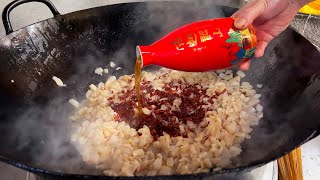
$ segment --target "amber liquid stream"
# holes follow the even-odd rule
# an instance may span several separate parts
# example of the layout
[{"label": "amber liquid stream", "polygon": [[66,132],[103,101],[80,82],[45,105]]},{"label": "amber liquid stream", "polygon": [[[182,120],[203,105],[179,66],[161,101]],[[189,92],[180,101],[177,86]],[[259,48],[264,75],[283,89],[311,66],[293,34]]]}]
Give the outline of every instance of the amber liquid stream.
[{"label": "amber liquid stream", "polygon": [[135,70],[135,86],[136,92],[138,103],[138,108],[137,106],[138,112],[138,117],[141,117],[143,113],[142,111],[141,100],[141,94],[140,90],[141,78],[142,64],[141,57],[139,56],[136,61]]}]

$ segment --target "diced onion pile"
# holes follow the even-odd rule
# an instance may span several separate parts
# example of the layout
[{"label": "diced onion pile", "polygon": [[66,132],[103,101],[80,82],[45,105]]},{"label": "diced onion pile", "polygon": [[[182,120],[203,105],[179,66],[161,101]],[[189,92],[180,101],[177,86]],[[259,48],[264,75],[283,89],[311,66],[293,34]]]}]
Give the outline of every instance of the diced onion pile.
[{"label": "diced onion pile", "polygon": [[215,72],[198,73],[180,72],[163,68],[156,72],[142,72],[142,88],[144,121],[140,121],[136,116],[136,98],[133,75],[125,75],[118,78],[110,77],[106,83],[101,83],[97,86],[92,85],[86,95],[87,99],[79,105],[71,101],[77,108],[75,114],[71,117],[74,122],[74,128],[72,140],[82,157],[87,164],[95,166],[108,176],[143,176],[185,174],[208,172],[212,169],[217,170],[230,167],[232,163],[232,158],[237,156],[242,152],[241,143],[246,139],[250,138],[250,133],[253,125],[257,125],[259,121],[263,116],[263,108],[260,104],[260,97],[249,83],[240,81],[245,73],[239,72],[235,76],[231,70]]}]

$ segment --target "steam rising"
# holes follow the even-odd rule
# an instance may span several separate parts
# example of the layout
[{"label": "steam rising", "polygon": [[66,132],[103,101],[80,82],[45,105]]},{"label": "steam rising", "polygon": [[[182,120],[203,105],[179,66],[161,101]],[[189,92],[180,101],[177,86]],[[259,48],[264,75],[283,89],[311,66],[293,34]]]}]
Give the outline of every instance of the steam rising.
[{"label": "steam rising", "polygon": [[[44,106],[33,106],[23,113],[16,122],[14,129],[14,136],[9,137],[15,139],[11,141],[16,143],[15,149],[19,152],[23,153],[27,157],[33,156],[32,164],[38,167],[50,167],[49,170],[62,171],[66,170],[68,171],[81,162],[77,156],[73,148],[69,143],[68,137],[70,136],[71,128],[71,123],[68,119],[68,117],[72,111],[69,105],[62,103],[61,99],[56,99],[47,104]],[[55,170],[51,168],[55,166]]]},{"label": "steam rising", "polygon": [[[139,38],[128,38],[116,52],[112,52],[112,56],[104,54],[98,45],[88,43],[84,40],[92,38],[98,41],[103,40],[98,38],[100,34],[107,33],[113,33],[108,29],[101,29],[90,27],[73,43],[81,45],[86,48],[86,52],[72,59],[73,63],[72,72],[62,72],[48,75],[50,79],[55,75],[63,79],[67,87],[61,88],[56,87],[53,81],[48,82],[50,94],[47,98],[47,92],[34,91],[39,93],[22,113],[14,125],[14,130],[10,139],[13,144],[8,145],[15,148],[20,153],[17,160],[23,162],[29,165],[53,171],[84,174],[88,173],[97,175],[96,171],[84,165],[78,153],[70,142],[70,136],[72,132],[72,123],[69,118],[73,113],[74,107],[67,102],[71,97],[81,101],[84,97],[90,83],[105,82],[108,77],[114,75],[119,76],[123,74],[132,74],[135,61],[134,57],[135,51],[135,45],[142,44],[149,45],[174,29],[193,21],[224,16],[224,12],[219,8],[213,7],[214,1],[194,1],[186,6],[182,6],[177,3],[154,4],[140,5],[149,13],[148,16],[141,15],[138,8],[134,17],[128,17],[128,21],[123,23],[123,27],[126,27],[126,23],[134,27],[134,34],[139,34]],[[100,76],[95,74],[94,72],[97,67],[108,68],[110,73]],[[117,70],[109,65],[111,61],[115,62],[116,67],[123,67]],[[144,28],[146,22],[148,22],[149,29]],[[115,34],[122,29],[115,29]],[[207,6],[212,6],[209,12]],[[50,61],[57,61],[54,57]],[[52,63],[46,61],[47,65]],[[59,67],[59,63],[54,65]]]},{"label": "steam rising", "polygon": [[[105,82],[108,77],[114,75],[132,74],[134,69],[135,45],[149,45],[171,31],[194,20],[199,20],[218,17],[222,17],[226,14],[231,15],[231,11],[212,6],[215,4],[228,5],[235,7],[239,6],[238,1],[230,0],[220,0],[216,1],[206,0],[191,1],[187,6],[181,6],[177,3],[168,4],[148,4],[146,8],[149,14],[145,16],[137,9],[134,17],[127,17],[129,20],[123,24],[124,29],[127,26],[134,27],[133,33],[122,30],[96,29],[90,26],[82,35],[81,40],[73,42],[86,48],[81,57],[73,57],[72,71],[61,76],[59,74],[48,74],[50,80],[55,75],[63,78],[68,87],[58,89],[52,85],[49,85],[50,97],[44,92],[40,92],[40,97],[34,99],[21,114],[14,126],[12,136],[8,138],[14,143],[9,145],[20,153],[17,160],[37,167],[55,171],[84,174],[90,172],[90,174],[97,174],[97,172],[83,164],[79,155],[70,142],[70,135],[72,128],[69,117],[73,112],[73,106],[68,103],[69,98],[74,98],[80,101],[84,99],[85,93],[91,83]],[[309,80],[307,76],[314,74],[316,68],[320,69],[318,62],[309,66],[303,63],[305,59],[297,59],[306,49],[298,49],[303,47],[287,47],[278,51],[277,57],[273,54],[273,49],[278,42],[274,42],[268,51],[268,59],[254,62],[248,75],[252,72],[253,76],[247,76],[247,80],[252,84],[264,84],[263,88],[257,92],[263,94],[263,100],[265,118],[261,120],[261,124],[254,130],[252,140],[246,141],[244,145],[245,151],[236,161],[237,165],[247,165],[258,159],[263,159],[272,154],[279,154],[282,145],[299,142],[304,138],[307,127],[302,125],[299,119],[307,116],[313,120],[316,119],[310,109],[319,110],[320,97],[313,98],[307,93],[318,94],[316,85],[320,78],[314,77],[314,83],[305,88]],[[97,36],[101,33],[119,33],[131,33],[137,35],[128,38],[120,47],[116,47],[117,51],[109,51],[113,54],[104,54],[101,47],[91,43],[86,44],[85,40]],[[97,67],[108,68],[110,73],[100,76],[93,72]],[[298,128],[300,139],[287,139],[292,136]],[[114,61],[117,67],[123,67],[118,71],[109,65],[110,61]],[[293,60],[289,63],[283,62],[289,58]],[[300,77],[301,81],[293,82],[287,80],[296,80]],[[106,48],[115,48],[112,43]],[[291,93],[292,102],[286,93]],[[288,126],[288,120],[292,120],[292,125]],[[311,106],[314,102],[318,106]],[[146,29],[145,22],[149,23]],[[46,94],[41,98],[41,93]],[[97,41],[103,41],[97,37]],[[303,104],[303,107],[296,104]]]}]

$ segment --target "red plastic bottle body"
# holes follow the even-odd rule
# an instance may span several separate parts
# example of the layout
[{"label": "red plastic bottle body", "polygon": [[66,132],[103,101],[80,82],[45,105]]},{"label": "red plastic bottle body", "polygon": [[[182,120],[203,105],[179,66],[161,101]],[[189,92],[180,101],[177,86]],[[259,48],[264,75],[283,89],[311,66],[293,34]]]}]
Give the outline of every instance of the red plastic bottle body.
[{"label": "red plastic bottle body", "polygon": [[253,57],[255,51],[255,47],[257,42],[255,32],[252,25],[248,28],[244,30],[239,30],[234,28],[234,18],[221,18],[196,22],[185,26],[174,31],[150,46],[137,46],[137,55],[142,57],[142,66],[157,65],[177,70],[199,72],[229,68],[246,61]]}]

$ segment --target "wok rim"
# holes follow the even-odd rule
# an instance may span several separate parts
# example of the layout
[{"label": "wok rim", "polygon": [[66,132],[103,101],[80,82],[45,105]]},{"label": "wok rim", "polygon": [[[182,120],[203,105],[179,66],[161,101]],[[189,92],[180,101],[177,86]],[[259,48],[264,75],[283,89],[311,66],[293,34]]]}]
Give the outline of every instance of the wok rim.
[{"label": "wok rim", "polygon": [[[265,160],[257,161],[248,165],[240,166],[234,168],[228,169],[224,169],[217,171],[213,171],[205,173],[183,174],[166,175],[152,176],[116,176],[94,175],[66,173],[30,166],[15,160],[10,159],[0,155],[0,161],[20,169],[33,173],[37,175],[42,174],[40,175],[59,177],[68,178],[66,177],[75,178],[102,178],[109,179],[107,178],[118,179],[131,179],[135,178],[142,179],[163,178],[186,177],[205,177],[211,175],[225,175],[230,173],[241,172],[245,172],[262,166],[274,161],[283,156],[289,153],[293,150],[301,146],[307,142],[319,136],[320,132],[320,127],[313,130],[303,141],[289,150],[274,156]],[[13,36],[20,31],[35,25],[52,20],[58,20],[64,16],[76,13],[84,12],[90,10],[101,8],[108,6],[113,6],[127,4],[137,4],[169,2],[177,2],[182,4],[187,2],[180,1],[176,1],[162,0],[163,1],[139,2],[128,2],[112,4],[101,6],[93,7],[72,12],[58,15],[55,17],[48,18],[25,26],[16,30],[11,33],[0,38],[0,42],[9,37]],[[302,35],[293,28],[289,27],[286,29],[291,29],[297,34],[302,37],[310,43],[315,48],[316,48],[310,41],[310,40]],[[297,15],[308,16],[313,16],[319,18],[320,16],[302,13],[297,13]],[[229,6],[216,5],[223,7],[227,7]]]},{"label": "wok rim", "polygon": [[140,179],[165,178],[172,177],[190,177],[194,176],[199,177],[204,177],[210,175],[224,175],[230,173],[240,172],[260,167],[276,160],[289,153],[293,150],[299,147],[305,143],[318,136],[315,134],[319,134],[318,130],[314,130],[302,143],[293,147],[292,150],[280,154],[273,157],[274,158],[269,158],[269,160],[262,161],[258,161],[254,163],[251,164],[230,169],[223,169],[219,171],[213,172],[202,173],[186,174],[181,175],[177,174],[171,175],[147,176],[114,176],[96,175],[76,174],[53,171],[35,167],[32,167],[20,162],[19,162],[0,156],[0,161],[4,162],[10,165],[12,165],[16,167],[36,174],[40,174],[59,177],[88,178],[99,178],[126,179],[131,179],[135,178]]}]

